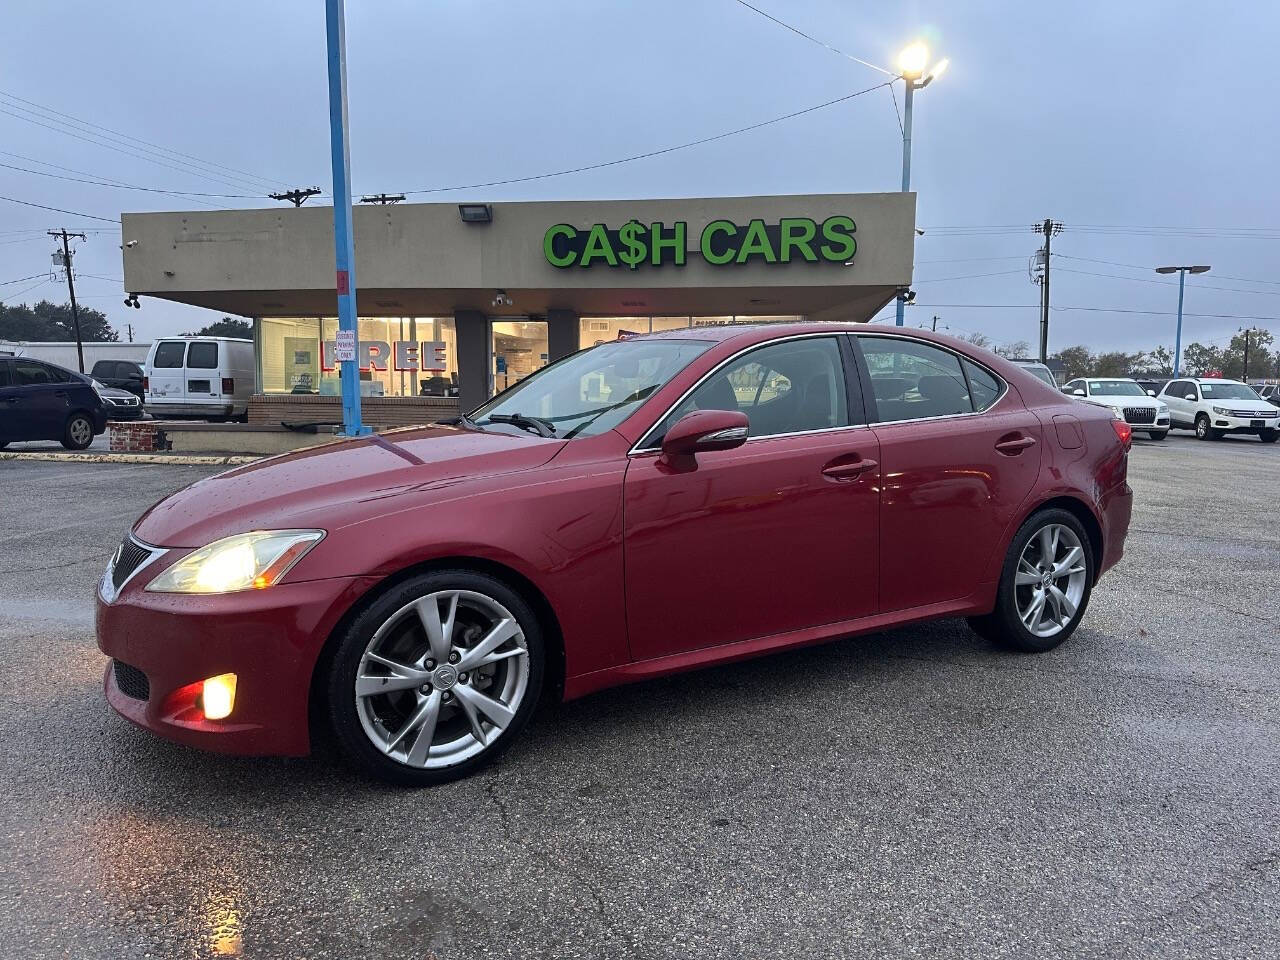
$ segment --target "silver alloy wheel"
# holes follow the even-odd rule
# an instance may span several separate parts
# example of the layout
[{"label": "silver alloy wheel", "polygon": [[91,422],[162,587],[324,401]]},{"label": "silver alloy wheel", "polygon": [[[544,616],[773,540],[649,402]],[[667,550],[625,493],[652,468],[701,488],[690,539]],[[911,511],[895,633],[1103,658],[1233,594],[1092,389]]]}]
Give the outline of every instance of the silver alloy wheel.
[{"label": "silver alloy wheel", "polygon": [[82,416],[78,416],[73,418],[69,426],[69,436],[73,443],[79,446],[87,446],[92,440],[92,426],[86,418]]},{"label": "silver alloy wheel", "polygon": [[1019,617],[1024,627],[1034,635],[1041,638],[1053,637],[1064,629],[1075,614],[1084,596],[1087,574],[1085,549],[1076,532],[1064,524],[1050,523],[1039,529],[1026,544],[1019,559],[1014,583],[1015,601]]},{"label": "silver alloy wheel", "polygon": [[513,721],[529,686],[529,659],[526,639],[513,613],[490,596],[469,590],[447,590],[431,593],[402,606],[379,627],[365,649],[358,666],[354,694],[359,720],[371,743],[387,757],[412,767],[431,769],[452,766],[478,754],[492,744]]}]

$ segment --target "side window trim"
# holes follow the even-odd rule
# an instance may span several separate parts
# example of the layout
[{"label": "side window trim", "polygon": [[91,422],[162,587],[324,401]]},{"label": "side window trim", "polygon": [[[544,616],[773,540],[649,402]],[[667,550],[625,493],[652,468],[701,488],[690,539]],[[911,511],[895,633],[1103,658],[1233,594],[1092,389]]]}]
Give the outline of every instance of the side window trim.
[{"label": "side window trim", "polygon": [[[981,416],[995,409],[1009,392],[1008,382],[985,364],[940,344],[908,336],[882,332],[868,333],[857,331],[848,334],[858,363],[858,375],[864,382],[862,393],[865,399],[868,413],[866,421],[869,425],[923,422],[958,417]],[[931,347],[955,356],[964,378],[971,408],[970,412],[896,421],[880,420],[878,407],[871,384],[870,372],[861,348],[861,340],[873,338],[887,340],[899,340]],[[974,410],[974,400],[964,362],[966,360],[990,374],[997,381],[999,392],[994,400],[982,410]],[[875,416],[870,414],[874,408]]]},{"label": "side window trim", "polygon": [[[710,370],[705,373],[670,405],[661,414],[628,452],[629,455],[657,452],[661,448],[650,443],[651,437],[673,412],[704,384],[727,366],[749,353],[790,341],[822,338],[834,340],[842,370],[845,370],[846,385],[848,379],[845,354],[840,348],[843,331],[796,334],[756,343],[746,346],[723,360]],[[777,439],[782,437],[820,433],[864,427],[868,424],[864,421],[836,427],[827,427],[813,430],[749,437],[747,443]],[[846,398],[850,391],[846,386]]]}]

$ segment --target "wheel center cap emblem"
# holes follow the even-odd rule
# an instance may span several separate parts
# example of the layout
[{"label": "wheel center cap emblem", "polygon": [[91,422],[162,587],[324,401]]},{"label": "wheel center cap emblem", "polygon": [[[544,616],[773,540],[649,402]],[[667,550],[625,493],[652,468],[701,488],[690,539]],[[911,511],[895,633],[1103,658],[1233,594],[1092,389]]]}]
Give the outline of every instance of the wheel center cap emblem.
[{"label": "wheel center cap emblem", "polygon": [[1052,577],[1048,574],[1044,574],[1041,579],[1040,585],[1042,589],[1047,589],[1051,585],[1052,581]]},{"label": "wheel center cap emblem", "polygon": [[437,690],[442,691],[449,689],[457,683],[458,678],[458,674],[457,670],[454,666],[445,664],[438,667],[433,673],[431,678],[432,684]]}]

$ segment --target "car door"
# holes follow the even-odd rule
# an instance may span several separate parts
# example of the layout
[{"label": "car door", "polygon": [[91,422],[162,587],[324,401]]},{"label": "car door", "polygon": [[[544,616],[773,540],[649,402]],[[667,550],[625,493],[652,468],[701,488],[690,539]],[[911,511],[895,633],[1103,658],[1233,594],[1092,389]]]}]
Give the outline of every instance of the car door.
[{"label": "car door", "polygon": [[150,397],[163,401],[178,403],[185,399],[185,362],[187,345],[186,341],[171,340],[160,342],[156,345],[152,359],[149,377],[148,393]]},{"label": "car door", "polygon": [[21,396],[12,379],[11,361],[0,358],[0,443],[6,443],[18,440],[18,415]]},{"label": "car door", "polygon": [[880,519],[880,609],[883,613],[959,600],[974,593],[994,551],[1004,548],[1002,540],[1039,474],[1043,436],[1040,421],[1011,388],[987,368],[938,345],[900,335],[853,335],[869,420],[879,441],[882,482]]},{"label": "car door", "polygon": [[[639,443],[631,456],[624,483],[626,608],[631,649],[635,659],[649,659],[732,642],[768,637],[874,614],[877,609],[878,503],[877,438],[863,423],[860,398],[850,391],[846,371],[847,348],[838,334],[787,338],[748,349],[708,373]],[[661,436],[685,413],[702,409],[742,410],[750,422],[749,440],[736,449],[697,454],[694,464],[673,466],[660,455]]]},{"label": "car door", "polygon": [[16,417],[14,440],[58,439],[62,436],[69,405],[69,383],[65,373],[40,361],[23,358],[15,358],[10,361],[12,378],[15,390],[6,404],[10,409],[10,414]]},{"label": "car door", "polygon": [[1192,394],[1198,395],[1191,380],[1174,380],[1165,386],[1161,398],[1170,408],[1171,426],[1189,428],[1193,425],[1196,402],[1187,400],[1186,396]]}]

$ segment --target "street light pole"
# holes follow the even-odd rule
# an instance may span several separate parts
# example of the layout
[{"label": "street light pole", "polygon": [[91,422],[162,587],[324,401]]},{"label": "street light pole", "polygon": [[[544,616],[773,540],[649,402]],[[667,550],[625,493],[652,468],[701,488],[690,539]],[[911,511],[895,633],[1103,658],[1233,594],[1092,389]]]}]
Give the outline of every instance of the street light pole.
[{"label": "street light pole", "polygon": [[[946,59],[941,61],[926,75],[925,70],[928,60],[928,50],[922,43],[915,43],[903,50],[899,58],[900,75],[905,84],[904,107],[902,122],[903,148],[901,192],[909,192],[910,188],[913,102],[915,90],[924,88],[944,71],[949,63]],[[905,293],[899,293],[896,306],[896,326],[904,326],[906,300]],[[912,237],[913,246],[915,237],[914,231]]]},{"label": "street light pole", "polygon": [[339,359],[343,415],[343,435],[356,436],[371,433],[370,429],[362,424],[359,388],[359,341],[356,311],[356,284],[347,113],[344,0],[326,0],[326,26],[330,114],[335,250],[339,332],[351,332],[350,342],[355,346],[352,359]]},{"label": "street light pole", "polygon": [[1179,273],[1179,290],[1176,333],[1175,338],[1175,353],[1173,369],[1173,377],[1177,378],[1180,373],[1180,356],[1185,284],[1186,273],[1199,274],[1207,272],[1211,269],[1209,265],[1196,265],[1194,266],[1164,266],[1155,268],[1157,273],[1164,274],[1170,274],[1175,272]]}]

